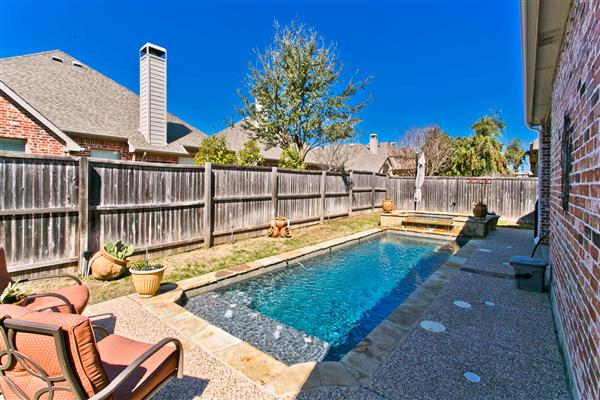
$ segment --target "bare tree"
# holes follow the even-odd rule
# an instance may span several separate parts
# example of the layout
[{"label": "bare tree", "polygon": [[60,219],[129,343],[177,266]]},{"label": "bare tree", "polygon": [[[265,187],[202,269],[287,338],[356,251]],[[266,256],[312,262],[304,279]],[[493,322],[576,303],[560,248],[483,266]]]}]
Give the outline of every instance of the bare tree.
[{"label": "bare tree", "polygon": [[408,149],[417,154],[422,151],[424,152],[427,165],[425,174],[429,176],[443,174],[449,170],[454,149],[452,140],[438,125],[428,125],[427,126],[408,129],[400,140],[400,149],[397,150],[402,152],[398,156],[406,155],[406,150],[401,149]]},{"label": "bare tree", "polygon": [[350,145],[339,142],[319,148],[315,150],[315,155],[318,162],[326,167],[328,171],[342,172],[346,172],[346,165],[350,157]]}]

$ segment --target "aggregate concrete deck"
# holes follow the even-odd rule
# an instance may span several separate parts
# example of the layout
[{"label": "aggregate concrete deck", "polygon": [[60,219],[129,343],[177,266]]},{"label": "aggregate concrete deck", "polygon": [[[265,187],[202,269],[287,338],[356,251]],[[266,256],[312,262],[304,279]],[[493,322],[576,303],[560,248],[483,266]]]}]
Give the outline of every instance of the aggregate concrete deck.
[{"label": "aggregate concrete deck", "polygon": [[[548,295],[519,291],[514,288],[514,281],[505,277],[513,271],[505,264],[512,254],[530,254],[532,247],[531,232],[499,228],[486,238],[469,242],[454,261],[471,272],[457,272],[435,298],[401,343],[396,346],[368,379],[344,379],[353,382],[352,386],[330,386],[304,390],[297,397],[304,399],[480,399],[569,399],[562,360],[554,331]],[[273,397],[261,387],[201,350],[144,308],[134,297],[129,296],[88,307],[87,315],[105,314],[95,318],[103,325],[131,338],[154,342],[165,336],[178,336],[185,340],[185,378],[168,384],[156,397],[160,399],[268,399]],[[305,377],[307,387],[322,379],[330,382],[337,371],[318,368],[311,372],[309,367],[299,363],[297,374]],[[443,333],[433,333],[418,327],[421,320],[433,320],[446,325]],[[482,377],[479,383],[470,382],[462,375],[466,372],[472,372]],[[468,302],[472,308],[460,308],[452,303],[457,300]]]}]

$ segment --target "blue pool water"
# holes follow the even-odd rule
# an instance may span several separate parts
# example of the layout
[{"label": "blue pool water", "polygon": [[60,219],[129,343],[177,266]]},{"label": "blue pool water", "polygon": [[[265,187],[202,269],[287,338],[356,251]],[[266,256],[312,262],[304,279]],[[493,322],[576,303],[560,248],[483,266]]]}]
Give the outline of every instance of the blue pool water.
[{"label": "blue pool water", "polygon": [[[326,344],[327,352],[324,358],[330,360],[338,360],[357,344],[440,266],[452,252],[452,245],[445,242],[407,238],[400,235],[388,234],[379,236],[325,255],[320,255],[302,262],[303,266],[297,265],[285,268],[216,290],[214,298],[218,296],[233,307],[238,306],[252,310],[317,339]],[[227,317],[238,311],[234,307]]]}]

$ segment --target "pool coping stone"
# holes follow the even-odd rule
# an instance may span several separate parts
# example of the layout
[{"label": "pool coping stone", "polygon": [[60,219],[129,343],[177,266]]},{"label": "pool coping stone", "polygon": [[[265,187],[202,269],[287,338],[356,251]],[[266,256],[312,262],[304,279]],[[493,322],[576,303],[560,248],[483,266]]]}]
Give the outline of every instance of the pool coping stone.
[{"label": "pool coping stone", "polygon": [[128,296],[166,324],[185,336],[184,348],[195,345],[275,396],[294,397],[302,390],[319,387],[336,386],[357,387],[365,382],[380,368],[384,361],[399,344],[406,339],[435,298],[448,282],[460,269],[477,245],[463,246],[443,264],[419,287],[361,341],[339,361],[305,362],[288,366],[270,355],[232,335],[187,310],[181,304],[186,300],[186,292],[222,284],[226,281],[254,276],[260,269],[267,273],[270,267],[278,266],[285,267],[300,259],[314,256],[325,251],[330,251],[379,233],[390,231],[402,235],[451,241],[457,238],[437,235],[414,235],[388,228],[375,228],[235,266],[178,282],[176,288],[150,298],[141,298],[135,294]]}]

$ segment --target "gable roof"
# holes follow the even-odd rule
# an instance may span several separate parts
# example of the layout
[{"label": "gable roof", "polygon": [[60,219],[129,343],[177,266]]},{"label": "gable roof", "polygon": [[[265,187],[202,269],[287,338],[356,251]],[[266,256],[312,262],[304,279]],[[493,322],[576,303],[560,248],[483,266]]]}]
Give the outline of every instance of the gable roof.
[{"label": "gable roof", "polygon": [[83,149],[67,135],[63,132],[55,125],[41,114],[38,111],[19,96],[1,81],[0,82],[0,91],[10,98],[14,102],[26,111],[61,140],[64,142],[64,151],[80,151]]},{"label": "gable roof", "polygon": [[[381,142],[380,141],[377,154],[370,152],[369,145],[358,143],[341,144],[336,147],[336,151],[348,154],[345,166],[347,170],[381,172],[385,164],[390,156],[394,157],[395,152],[397,148],[393,143]],[[243,127],[243,119],[215,134],[225,138],[230,148],[236,152],[240,150],[246,141],[250,140],[249,134]],[[328,151],[332,151],[333,146],[324,146],[326,147],[316,148],[309,152],[306,159],[307,163],[315,165],[327,165]],[[282,150],[281,148],[272,148],[267,150],[264,145],[259,143],[261,154],[265,159],[274,160],[279,160]]]},{"label": "gable roof", "polygon": [[[197,139],[197,143],[207,135],[168,112],[167,119],[167,146],[151,145],[139,130],[139,96],[111,79],[60,50],[51,51],[0,59],[0,80],[65,133],[71,135],[96,137],[106,139],[127,140],[132,150],[186,154],[183,144]],[[183,140],[188,134],[190,139]]]}]

